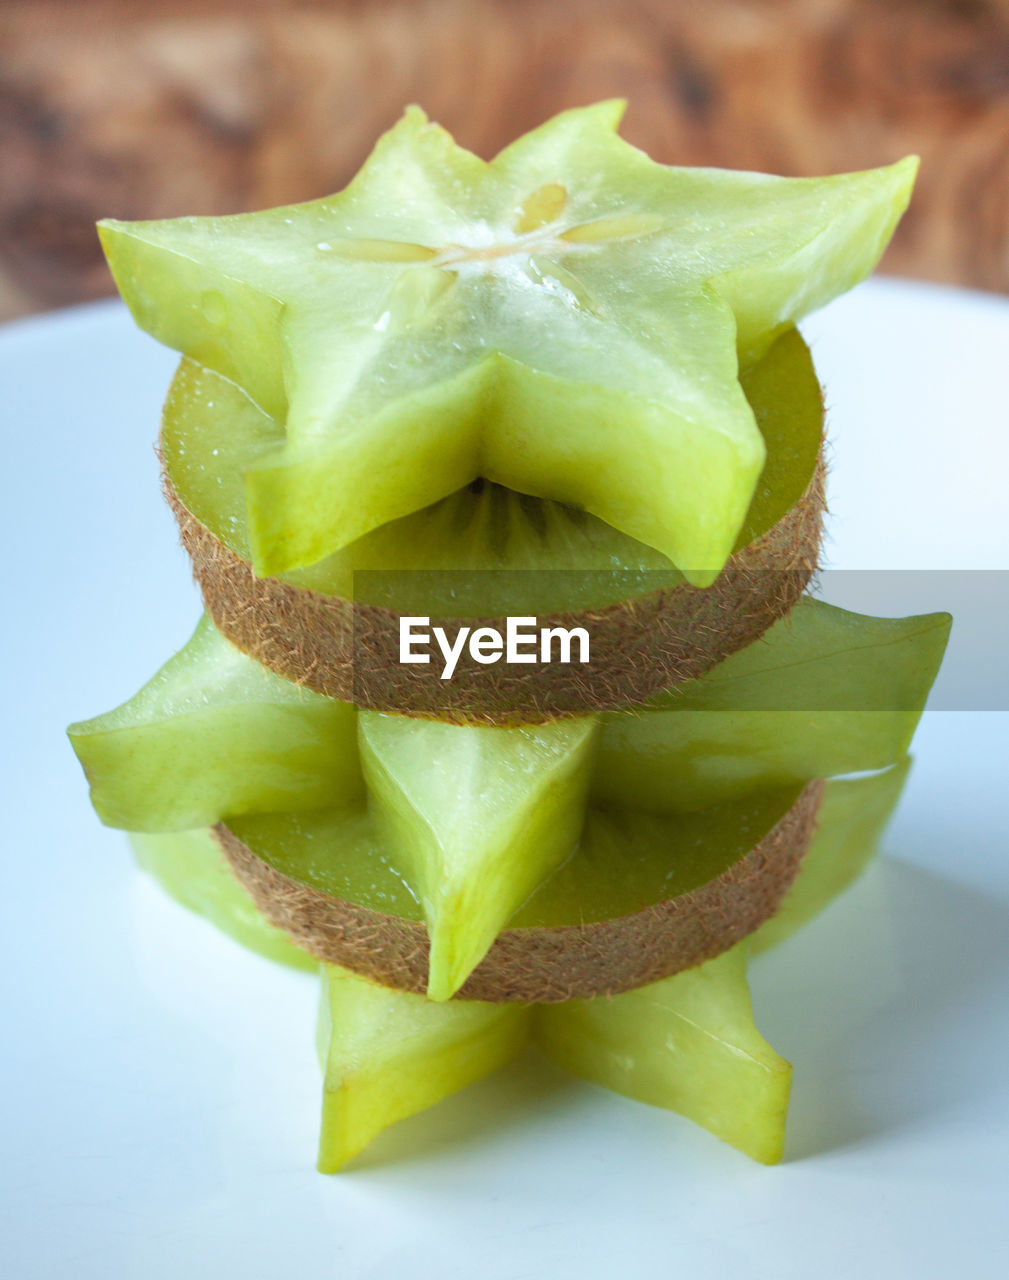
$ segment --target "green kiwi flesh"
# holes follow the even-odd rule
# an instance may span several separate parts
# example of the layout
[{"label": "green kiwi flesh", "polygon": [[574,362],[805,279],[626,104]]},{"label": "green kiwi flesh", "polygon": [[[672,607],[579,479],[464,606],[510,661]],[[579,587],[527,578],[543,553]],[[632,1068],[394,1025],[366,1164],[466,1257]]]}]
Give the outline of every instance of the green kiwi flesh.
[{"label": "green kiwi flesh", "polygon": [[[813,834],[823,783],[811,783],[806,788],[762,793],[703,812],[672,817],[589,810],[577,853],[529,898],[456,993],[459,998],[495,1002],[554,1002],[631,989],[693,966],[729,948],[773,915],[795,875]],[[430,946],[419,903],[393,914],[378,902],[405,896],[388,885],[394,873],[368,823],[339,811],[314,811],[296,815],[265,815],[217,825],[214,832],[236,874],[268,921],[322,960],[359,973],[386,986],[422,993],[428,986]],[[354,866],[367,870],[360,880],[351,872]]]},{"label": "green kiwi flesh", "polygon": [[[760,952],[776,945],[801,928],[856,879],[873,854],[882,831],[898,799],[909,768],[908,759],[878,773],[827,781],[812,841],[797,876],[776,913],[750,936],[751,950]],[[275,961],[299,968],[315,969],[319,963],[312,954],[295,945],[283,931],[270,924],[232,872],[212,829],[154,835],[134,833],[129,836],[139,864],[171,897],[247,947]],[[362,860],[347,867],[342,891],[346,897],[371,902],[380,909],[407,917],[415,904],[405,885],[387,865],[375,868]]]}]

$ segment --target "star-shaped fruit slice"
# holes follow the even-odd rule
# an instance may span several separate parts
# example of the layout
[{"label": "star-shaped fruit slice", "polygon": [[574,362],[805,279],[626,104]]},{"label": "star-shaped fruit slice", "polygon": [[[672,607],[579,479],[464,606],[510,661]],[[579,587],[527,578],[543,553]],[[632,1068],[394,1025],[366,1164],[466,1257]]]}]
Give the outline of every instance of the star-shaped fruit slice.
[{"label": "star-shaped fruit slice", "polygon": [[[632,711],[514,728],[457,725],[364,711],[288,684],[237,650],[203,621],[192,639],[133,699],[106,715],[71,727],[71,739],[88,775],[96,810],[109,824],[154,834],[220,822],[253,856],[317,895],[316,907],[337,922],[348,901],[376,913],[362,935],[366,961],[375,935],[424,919],[431,945],[426,987],[436,1000],[453,996],[487,956],[496,982],[505,981],[492,949],[502,930],[574,925],[626,916],[684,891],[712,880],[770,830],[808,782],[887,768],[904,756],[944,650],[950,622],[947,614],[876,620],[808,600],[754,644],[702,678]],[[747,807],[747,799],[769,792],[785,797],[760,811]],[[184,866],[200,855],[182,848]]]},{"label": "star-shaped fruit slice", "polygon": [[353,803],[364,791],[357,747],[356,713],[353,706],[296,686],[258,664],[229,643],[204,616],[189,641],[136,695],[110,713],[71,725],[67,733],[90,781],[92,802],[103,822],[137,832],[180,831],[212,824],[224,814],[261,813]]},{"label": "star-shaped fruit slice", "polygon": [[[829,782],[816,833],[797,879],[776,916],[745,942],[694,968],[622,995],[527,1007],[471,1001],[435,1003],[421,995],[388,990],[337,967],[323,964],[318,1037],[325,1081],[318,1168],[325,1173],[337,1171],[383,1129],[439,1101],[498,1068],[521,1050],[527,1034],[562,1068],[634,1099],[682,1114],[757,1161],[774,1164],[782,1156],[792,1071],[756,1029],[747,977],[748,956],[778,944],[818,914],[856,878],[872,856],[907,774],[907,760],[882,773]],[[205,861],[208,880],[222,874],[212,858]]]},{"label": "star-shaped fruit slice", "polygon": [[612,999],[578,1000],[537,1008],[537,1040],[550,1057],[565,1069],[627,1096],[683,1114],[759,1162],[772,1165],[782,1158],[792,1073],[791,1066],[772,1049],[755,1028],[746,970],[747,950],[745,942],[698,967]]},{"label": "star-shaped fruit slice", "polygon": [[[828,782],[815,836],[795,882],[776,915],[745,943],[698,967],[624,995],[533,1007],[466,1000],[438,1004],[421,995],[385,988],[337,966],[323,963],[318,1045],[325,1080],[318,1164],[323,1173],[340,1169],[382,1130],[430,1106],[497,1069],[522,1050],[530,1029],[541,1048],[567,1069],[634,1098],[683,1113],[753,1157],[768,1163],[780,1155],[790,1070],[755,1030],[746,982],[743,955],[777,945],[826,907],[865,867],[896,802],[907,771],[906,759],[885,772]],[[255,951],[290,965],[314,967],[313,957],[293,946],[264,920],[223,862],[209,831],[131,836],[139,861],[170,894]]]},{"label": "star-shaped fruit slice", "polygon": [[335,1172],[390,1125],[429,1107],[504,1065],[521,1051],[528,1037],[528,1012],[523,1006],[464,1001],[436,1004],[420,996],[384,988],[333,966],[323,965],[317,1041],[324,1079],[318,1167],[322,1173]]},{"label": "star-shaped fruit slice", "polygon": [[909,198],[917,161],[860,173],[806,180],[659,165],[616,135],[623,104],[608,102],[563,113],[484,163],[413,107],[384,137],[347,189],[323,200],[251,214],[100,225],[102,240],[119,288],[142,328],[237,383],[284,428],[283,440],[249,464],[245,478],[254,567],[263,576],[310,565],[389,521],[417,511],[481,476],[518,491],[579,506],[666,555],[698,585],[712,581],[732,550],[764,461],[763,442],[737,377],[785,327],[871,272]]}]

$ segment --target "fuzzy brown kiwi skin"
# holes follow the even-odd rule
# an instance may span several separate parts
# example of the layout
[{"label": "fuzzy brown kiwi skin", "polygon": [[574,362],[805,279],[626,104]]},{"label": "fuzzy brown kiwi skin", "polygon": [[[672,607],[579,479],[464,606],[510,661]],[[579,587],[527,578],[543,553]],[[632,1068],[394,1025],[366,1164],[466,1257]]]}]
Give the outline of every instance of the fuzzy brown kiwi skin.
[{"label": "fuzzy brown kiwi skin", "polygon": [[[466,723],[509,725],[617,709],[645,701],[655,693],[701,675],[730,654],[751,643],[795,605],[815,571],[821,543],[825,469],[822,447],[811,482],[798,502],[773,528],[731,557],[719,578],[705,590],[682,584],[595,610],[539,615],[539,626],[587,628],[591,643],[589,664],[480,665],[464,653],[451,680],[440,680],[440,664],[406,665],[399,662],[399,613],[322,594],[271,578],[257,578],[250,564],[228,548],[184,506],[165,470],[162,480],[207,609],[219,631],[240,649],[283,677],[326,695],[380,711]],[[503,632],[505,619],[501,618],[431,619],[452,638],[460,626],[491,626]]]},{"label": "fuzzy brown kiwi skin", "polygon": [[[627,916],[585,925],[504,930],[454,998],[500,1003],[559,1003],[570,999],[619,994],[689,969],[728,950],[774,915],[797,873],[814,831],[825,784],[816,780],[805,787],[793,806],[755,847],[716,878],[690,892]],[[388,987],[418,993],[427,990],[429,944],[426,926],[335,898],[275,870],[221,823],[213,831],[234,873],[267,920],[288,934],[295,944],[324,961],[351,970]]]}]

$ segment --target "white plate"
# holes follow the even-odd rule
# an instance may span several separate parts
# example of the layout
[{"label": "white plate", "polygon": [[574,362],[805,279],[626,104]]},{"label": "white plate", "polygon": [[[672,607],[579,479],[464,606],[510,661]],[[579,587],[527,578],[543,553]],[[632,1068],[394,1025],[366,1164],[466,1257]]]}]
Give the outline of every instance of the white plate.
[{"label": "white plate", "polygon": [[[753,971],[759,1025],[796,1069],[786,1164],[761,1168],[682,1119],[564,1079],[534,1059],[389,1132],[353,1171],[326,1179],[313,1171],[319,1085],[313,1054],[314,981],[252,956],[162,897],[132,869],[124,838],[99,826],[62,728],[127,697],[188,634],[199,606],[169,517],[159,500],[152,440],[173,357],[135,331],[119,304],[103,304],[9,327],[0,334],[10,552],[4,574],[5,780],[11,784],[3,887],[10,1013],[0,1068],[5,1118],[0,1156],[7,1275],[14,1277],[242,1277],[453,1278],[719,1276],[792,1280],[1006,1274],[1009,869],[1004,818],[1006,715],[930,711],[918,735],[916,772],[886,842],[888,857],[817,922]],[[880,282],[860,289],[806,326],[828,391],[834,445],[832,563],[851,568],[1005,569],[1007,302],[937,288]]]}]

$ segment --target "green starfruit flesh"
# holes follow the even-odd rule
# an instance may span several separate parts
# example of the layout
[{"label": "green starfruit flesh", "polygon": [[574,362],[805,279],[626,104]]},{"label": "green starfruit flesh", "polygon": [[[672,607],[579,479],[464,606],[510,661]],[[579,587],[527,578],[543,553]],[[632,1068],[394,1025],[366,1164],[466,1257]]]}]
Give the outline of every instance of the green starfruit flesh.
[{"label": "green starfruit flesh", "polygon": [[592,791],[596,800],[660,813],[699,809],[754,789],[883,768],[905,755],[942,659],[950,629],[950,615],[939,613],[897,619],[868,617],[806,598],[756,642],[723,661],[705,675],[654,698],[635,713],[604,715]]},{"label": "green starfruit flesh", "polygon": [[363,793],[356,743],[356,719],[353,707],[289,683],[242,653],[219,634],[208,619],[203,617],[189,642],[131,699],[107,714],[71,726],[67,733],[90,781],[93,806],[104,823],[134,831],[165,832],[210,825],[226,815],[348,803]]},{"label": "green starfruit flesh", "polygon": [[[312,566],[280,575],[295,586],[410,613],[438,616],[525,615],[600,607],[659,589],[677,587],[684,579],[665,556],[581,509],[524,495],[497,485],[469,486],[422,510],[383,525]],[[283,444],[284,428],[225,376],[183,359],[168,393],[162,422],[161,443],[166,474],[185,508],[241,559],[251,560],[244,475],[249,464]],[[773,527],[801,499],[813,475],[822,435],[821,393],[808,348],[796,330],[790,328],[739,379],[767,449],[767,458],[734,550],[747,546]]]},{"label": "green starfruit flesh", "polygon": [[528,1012],[521,1006],[469,1002],[434,1003],[422,996],[386,989],[331,965],[323,965],[318,1040],[324,1075],[324,1089],[318,1165],[321,1172],[335,1172],[371,1142],[383,1129],[428,1107],[504,1065],[522,1049],[527,1039]]},{"label": "green starfruit flesh", "polygon": [[869,863],[898,801],[910,769],[910,758],[906,758],[877,773],[832,780],[827,784],[817,817],[817,829],[798,874],[775,915],[765,922],[749,939],[751,954],[757,954],[780,944],[814,918],[853,882]]},{"label": "green starfruit flesh", "polygon": [[422,509],[480,477],[518,491],[580,507],[664,555],[699,586],[711,581],[732,551],[764,463],[764,446],[738,377],[784,328],[871,272],[909,198],[917,162],[911,157],[887,168],[814,180],[660,166],[616,135],[622,104],[605,103],[561,114],[484,163],[413,107],[380,143],[344,192],[312,203],[229,217],[101,224],[101,236],[116,282],[141,327],[237,384],[285,428],[283,441],[247,465],[245,481],[253,564],[261,575],[312,565],[383,524]]},{"label": "green starfruit flesh", "polygon": [[782,1156],[792,1069],[761,1037],[754,1024],[746,971],[745,942],[700,966],[654,984],[612,998],[600,997],[535,1008],[535,1040],[560,1067],[632,1098],[681,1113],[765,1165],[777,1162]]},{"label": "green starfruit flesh", "polygon": [[573,853],[581,834],[596,726],[595,718],[582,718],[523,728],[462,727],[434,721],[417,721],[362,710],[358,718],[362,761],[377,833],[397,865],[401,866],[421,901],[431,941],[428,996],[439,1001],[453,996],[479,962],[507,921],[537,887]]},{"label": "green starfruit flesh", "polygon": [[155,879],[168,894],[182,905],[202,916],[222,931],[251,950],[267,958],[296,968],[314,971],[319,967],[315,957],[294,945],[282,931],[269,923],[231,872],[211,831],[207,828],[161,834],[131,833],[130,840],[138,865]]}]

